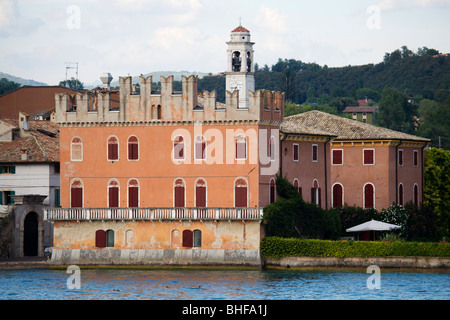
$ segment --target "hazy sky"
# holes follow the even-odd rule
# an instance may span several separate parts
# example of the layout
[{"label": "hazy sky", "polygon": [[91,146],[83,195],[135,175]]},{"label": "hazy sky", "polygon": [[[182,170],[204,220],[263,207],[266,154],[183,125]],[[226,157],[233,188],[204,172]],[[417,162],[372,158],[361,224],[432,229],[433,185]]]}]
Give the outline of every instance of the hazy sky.
[{"label": "hazy sky", "polygon": [[[218,73],[226,70],[226,43],[229,39],[231,30],[238,26],[241,17],[243,26],[250,30],[255,51],[255,61],[261,66],[274,64],[280,58],[295,59],[332,67],[381,62],[385,52],[391,52],[405,45],[412,50],[425,46],[445,53],[450,52],[450,0],[275,0],[97,0],[48,1],[26,0],[0,0],[0,71],[24,78],[45,82],[51,85],[57,84],[66,77],[66,62],[79,62],[79,79],[86,84],[96,81],[103,72],[110,72],[116,81],[119,76],[136,75],[163,70],[209,72]],[[69,77],[74,75],[74,70],[69,69]]]}]

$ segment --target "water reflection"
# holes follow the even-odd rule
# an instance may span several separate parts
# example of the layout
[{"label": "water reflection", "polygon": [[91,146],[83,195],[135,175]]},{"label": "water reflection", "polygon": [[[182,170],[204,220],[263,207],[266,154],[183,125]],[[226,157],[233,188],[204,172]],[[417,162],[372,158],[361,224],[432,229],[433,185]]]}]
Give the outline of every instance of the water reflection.
[{"label": "water reflection", "polygon": [[178,300],[191,299],[211,300],[215,299],[240,300],[264,299],[272,300],[281,299],[285,300],[316,299],[426,299],[450,299],[450,273],[431,273],[381,272],[381,290],[371,290],[367,288],[366,282],[369,275],[363,271],[323,270],[310,270],[306,271],[280,270],[263,271],[255,270],[209,270],[173,269],[161,270],[145,269],[141,270],[129,269],[81,269],[81,290],[69,290],[66,285],[68,276],[64,270],[26,269],[22,270],[0,270],[0,299],[157,299],[174,299]]}]

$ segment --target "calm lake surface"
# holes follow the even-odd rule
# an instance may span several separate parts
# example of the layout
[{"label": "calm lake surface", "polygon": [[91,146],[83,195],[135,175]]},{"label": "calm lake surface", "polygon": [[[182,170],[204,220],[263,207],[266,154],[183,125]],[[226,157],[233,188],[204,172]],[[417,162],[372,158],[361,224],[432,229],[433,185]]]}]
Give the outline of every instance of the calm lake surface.
[{"label": "calm lake surface", "polygon": [[361,270],[354,271],[338,270],[215,270],[179,269],[156,270],[152,269],[81,269],[79,280],[80,289],[68,289],[67,280],[72,286],[76,284],[72,272],[66,273],[66,270],[34,269],[0,269],[0,300],[34,300],[38,299],[53,300],[100,300],[111,299],[124,300],[128,299],[213,300],[217,299],[236,300],[314,300],[319,299],[336,300],[371,300],[375,299],[392,300],[448,300],[450,296],[450,273],[411,272],[407,271],[389,272],[381,271],[379,281],[380,289],[369,289],[366,281],[374,274]]}]

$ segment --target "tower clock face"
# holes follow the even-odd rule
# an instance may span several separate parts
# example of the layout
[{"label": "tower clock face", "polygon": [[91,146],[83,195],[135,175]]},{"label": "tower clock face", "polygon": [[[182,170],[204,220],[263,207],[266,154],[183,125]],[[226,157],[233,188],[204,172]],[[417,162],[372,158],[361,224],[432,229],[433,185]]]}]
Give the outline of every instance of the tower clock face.
[{"label": "tower clock face", "polygon": [[234,92],[236,90],[241,91],[242,89],[242,82],[240,81],[234,81],[230,83],[230,88],[231,92]]}]

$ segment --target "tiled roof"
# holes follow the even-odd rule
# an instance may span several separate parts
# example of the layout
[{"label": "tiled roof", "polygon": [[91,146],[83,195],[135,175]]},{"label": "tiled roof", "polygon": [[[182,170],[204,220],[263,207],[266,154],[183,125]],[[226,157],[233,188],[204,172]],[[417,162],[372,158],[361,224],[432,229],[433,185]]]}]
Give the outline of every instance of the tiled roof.
[{"label": "tiled roof", "polygon": [[335,135],[337,140],[374,140],[385,139],[402,140],[426,142],[430,142],[430,140],[412,135],[368,124],[315,110],[287,117],[284,120],[281,128],[281,132],[290,133],[317,135],[323,135],[324,132],[331,136]]},{"label": "tiled roof", "polygon": [[373,113],[376,111],[378,107],[376,106],[361,106],[357,107],[346,107],[343,112],[344,113]]},{"label": "tiled roof", "polygon": [[[59,162],[59,126],[51,121],[36,120],[38,121],[29,121],[30,127],[26,136],[18,138],[10,142],[0,142],[0,163],[12,163]],[[22,160],[21,156],[22,150],[27,150],[29,155],[27,160]],[[15,121],[0,118],[0,121],[4,121],[11,124]],[[16,129],[18,127],[17,120],[15,122]]]},{"label": "tiled roof", "polygon": [[231,31],[234,32],[250,32],[249,30],[245,28],[240,25],[238,27]]}]

